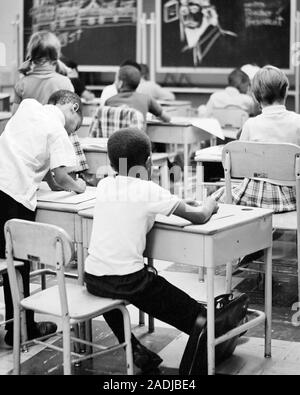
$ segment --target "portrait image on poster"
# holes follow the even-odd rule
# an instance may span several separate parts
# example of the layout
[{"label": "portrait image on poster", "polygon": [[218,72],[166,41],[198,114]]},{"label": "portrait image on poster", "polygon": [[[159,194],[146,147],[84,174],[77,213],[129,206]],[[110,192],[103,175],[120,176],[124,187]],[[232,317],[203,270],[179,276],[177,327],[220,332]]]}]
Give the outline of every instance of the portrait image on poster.
[{"label": "portrait image on poster", "polygon": [[170,72],[199,72],[199,69],[211,70],[224,69],[230,69],[245,64],[252,63],[260,66],[271,64],[286,70],[291,69],[290,58],[290,50],[293,39],[295,7],[295,0],[264,0],[260,1],[250,0],[156,0],[157,23],[158,27],[157,48],[157,67],[159,71]]}]

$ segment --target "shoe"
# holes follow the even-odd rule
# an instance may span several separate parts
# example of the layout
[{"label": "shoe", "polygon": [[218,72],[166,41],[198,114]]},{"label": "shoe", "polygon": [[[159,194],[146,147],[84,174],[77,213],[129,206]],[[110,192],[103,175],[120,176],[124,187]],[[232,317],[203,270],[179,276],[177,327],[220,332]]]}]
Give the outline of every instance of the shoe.
[{"label": "shoe", "polygon": [[148,372],[154,370],[161,364],[163,360],[155,353],[151,351],[141,344],[139,343],[135,345],[133,345],[133,361],[136,367],[140,368],[143,372]]},{"label": "shoe", "polygon": [[[51,322],[47,322],[43,321],[45,322],[40,322],[35,324],[35,328],[30,332],[28,336],[28,340],[30,340],[41,337],[56,333],[57,329],[57,325],[55,323]],[[13,345],[13,331],[8,331],[4,337],[4,341],[7,345],[12,347]]]},{"label": "shoe", "polygon": [[48,335],[56,333],[57,329],[57,325],[55,323],[46,321],[44,321],[36,323],[36,327],[32,334],[30,335],[29,336],[29,340],[40,337],[48,336]]}]

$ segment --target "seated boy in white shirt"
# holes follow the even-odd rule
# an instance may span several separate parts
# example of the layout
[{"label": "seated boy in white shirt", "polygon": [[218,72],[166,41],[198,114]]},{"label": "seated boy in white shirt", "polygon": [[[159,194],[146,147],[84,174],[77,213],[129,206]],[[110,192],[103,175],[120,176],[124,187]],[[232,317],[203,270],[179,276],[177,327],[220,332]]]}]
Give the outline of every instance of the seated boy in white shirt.
[{"label": "seated boy in white shirt", "polygon": [[[114,177],[108,177],[98,183],[93,228],[88,257],[85,263],[85,279],[88,291],[97,296],[126,300],[144,312],[175,327],[189,335],[192,331],[196,318],[203,319],[203,326],[206,321],[206,309],[202,305],[158,275],[155,269],[145,267],[143,256],[146,245],[146,236],[153,226],[157,214],[169,215],[174,214],[191,221],[195,224],[202,224],[209,220],[212,214],[218,211],[218,206],[213,199],[209,199],[201,206],[195,202],[193,206],[189,206],[178,197],[149,180],[151,172],[151,144],[148,136],[135,129],[124,129],[113,134],[108,141],[108,153],[111,164],[118,175]],[[133,356],[135,365],[145,371],[155,368],[162,362],[161,358],[148,350],[132,335]],[[120,342],[124,341],[123,321],[119,311],[115,311],[104,314],[105,319]]]},{"label": "seated boy in white shirt", "polygon": [[[10,120],[0,138],[0,237],[0,259],[5,259],[5,251],[4,226],[6,221],[15,218],[34,221],[37,202],[37,191],[41,182],[46,177],[51,188],[57,190],[69,190],[79,193],[85,192],[86,184],[82,179],[75,181],[68,173],[68,168],[76,166],[76,159],[74,150],[68,135],[75,132],[82,123],[82,106],[80,98],[74,93],[62,90],[55,93],[49,98],[50,105],[43,105],[33,99],[27,99],[22,101],[16,113]],[[28,311],[26,317],[28,338],[30,339],[50,334],[56,331],[56,325],[51,322],[34,322],[33,312]],[[8,277],[3,275],[6,316],[6,320],[13,318],[13,307]],[[25,297],[29,295],[29,265],[26,261],[24,266],[18,269],[22,274]],[[8,323],[6,327],[5,341],[7,345],[13,345],[13,323]],[[51,177],[53,171],[55,178]]]},{"label": "seated boy in white shirt", "polygon": [[239,69],[235,69],[228,77],[228,86],[224,90],[217,92],[213,93],[210,98],[206,105],[206,116],[213,116],[214,108],[223,108],[230,105],[238,106],[244,110],[250,115],[256,114],[257,110],[254,100],[249,94],[250,90],[251,83],[248,75]]}]

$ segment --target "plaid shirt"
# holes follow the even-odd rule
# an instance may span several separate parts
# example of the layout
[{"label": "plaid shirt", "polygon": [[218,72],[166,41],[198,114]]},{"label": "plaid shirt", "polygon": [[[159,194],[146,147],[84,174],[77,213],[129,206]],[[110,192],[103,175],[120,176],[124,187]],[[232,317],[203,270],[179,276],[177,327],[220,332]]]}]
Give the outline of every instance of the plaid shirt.
[{"label": "plaid shirt", "polygon": [[76,132],[72,133],[71,132],[70,139],[74,148],[77,160],[78,165],[76,171],[79,172],[86,170],[89,168],[87,161],[81,146],[80,143],[78,135],[77,135]]},{"label": "plaid shirt", "polygon": [[123,107],[113,107],[105,106],[99,108],[96,113],[90,128],[89,135],[91,137],[104,138],[108,138],[115,132],[123,128],[131,127],[141,129],[139,130],[144,131],[146,126],[145,121],[143,115],[139,111],[132,108],[121,106]]},{"label": "plaid shirt", "polygon": [[[232,200],[234,204],[262,208],[271,209],[276,213],[292,211],[296,211],[296,191],[294,186],[283,186],[272,184],[268,182],[260,180],[245,179],[242,183],[232,189]],[[224,186],[210,196],[221,203],[225,203],[226,195],[226,191]]]}]

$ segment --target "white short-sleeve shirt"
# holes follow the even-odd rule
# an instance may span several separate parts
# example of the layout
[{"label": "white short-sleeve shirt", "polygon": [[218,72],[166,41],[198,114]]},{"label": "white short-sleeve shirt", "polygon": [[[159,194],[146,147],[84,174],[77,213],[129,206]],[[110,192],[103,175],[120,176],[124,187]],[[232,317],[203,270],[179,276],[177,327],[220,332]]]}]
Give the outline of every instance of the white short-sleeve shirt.
[{"label": "white short-sleeve shirt", "polygon": [[273,143],[288,143],[300,145],[300,115],[292,111],[288,111],[284,105],[271,105],[262,109],[262,114],[247,120],[244,125],[240,139],[246,141]]},{"label": "white short-sleeve shirt", "polygon": [[246,111],[247,113],[252,114],[255,112],[255,104],[253,99],[250,95],[240,93],[237,88],[229,86],[223,90],[212,94],[208,102],[206,111],[208,116],[212,116],[214,108],[223,108],[229,105],[234,105],[239,107]]},{"label": "white short-sleeve shirt", "polygon": [[35,211],[37,202],[37,190],[48,171],[62,166],[69,167],[76,166],[76,160],[74,150],[67,133],[64,127],[65,121],[64,115],[58,107],[51,105],[42,105],[34,99],[25,99],[20,105],[16,113],[7,124],[3,133],[0,137],[0,190],[7,194],[30,210]]},{"label": "white short-sleeve shirt", "polygon": [[180,203],[180,199],[153,182],[129,177],[118,176],[116,177],[108,177],[98,183],[93,226],[88,258],[86,259],[85,268],[86,272],[95,276],[116,275],[126,275],[142,270],[144,266],[143,255],[146,245],[146,236],[153,226],[157,214],[171,215]]},{"label": "white short-sleeve shirt", "polygon": [[[300,115],[292,111],[288,111],[284,105],[271,105],[262,109],[262,114],[247,120],[244,124],[240,140],[245,141],[272,143],[288,143],[298,145],[300,145]],[[260,179],[279,185],[291,185],[287,182],[279,182],[275,180],[265,179]]]}]

